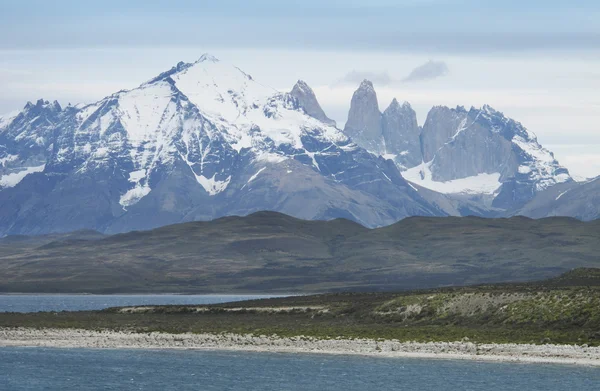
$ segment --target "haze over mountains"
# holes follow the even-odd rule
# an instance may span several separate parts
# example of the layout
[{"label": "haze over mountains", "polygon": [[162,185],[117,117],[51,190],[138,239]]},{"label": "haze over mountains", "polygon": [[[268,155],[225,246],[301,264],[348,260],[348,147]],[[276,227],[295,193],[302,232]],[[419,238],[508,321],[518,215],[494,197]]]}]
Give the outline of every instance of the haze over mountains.
[{"label": "haze over mountains", "polygon": [[369,227],[388,225],[409,216],[440,216],[455,215],[508,216],[520,213],[536,217],[566,215],[588,220],[599,218],[596,181],[579,185],[525,127],[488,106],[478,109],[434,107],[421,128],[410,105],[395,100],[381,113],[373,84],[365,80],[353,96],[348,120],[343,131],[326,115],[310,87],[300,80],[289,93],[279,92],[255,81],[250,75],[207,54],[197,62],[179,64],[133,90],[120,91],[94,104],[62,107],[44,100],[28,103],[20,113],[0,119],[0,234],[39,234],[89,229],[110,233],[148,229],[180,222],[211,219],[228,215],[245,215],[261,210],[274,210],[305,219],[348,218]]}]

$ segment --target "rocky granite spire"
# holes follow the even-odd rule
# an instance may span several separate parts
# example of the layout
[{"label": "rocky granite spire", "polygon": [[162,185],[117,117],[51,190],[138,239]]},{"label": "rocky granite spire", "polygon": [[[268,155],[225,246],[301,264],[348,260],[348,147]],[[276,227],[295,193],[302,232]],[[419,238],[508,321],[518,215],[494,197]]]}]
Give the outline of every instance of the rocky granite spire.
[{"label": "rocky granite spire", "polygon": [[228,215],[244,215],[262,210],[274,210],[301,218],[326,220],[343,217],[370,227],[387,225],[411,215],[445,215],[443,211],[427,201],[403,179],[396,165],[361,149],[338,129],[316,120],[307,114],[327,119],[306,83],[299,83],[292,94],[282,93],[256,81],[236,67],[206,54],[194,63],[180,63],[133,90],[122,90],[92,104],[64,108],[44,100],[29,104],[21,113],[0,118],[0,236],[14,234],[36,234],[92,229],[111,233],[146,229],[184,221],[206,220]]},{"label": "rocky granite spire", "polygon": [[350,137],[360,146],[375,154],[385,154],[385,146],[382,134],[382,120],[377,98],[372,82],[364,80],[353,95],[350,108],[347,122],[344,129],[344,133]]},{"label": "rocky granite spire", "polygon": [[542,147],[535,136],[519,123],[488,106],[479,109],[473,108],[467,111],[464,107],[451,108],[439,106],[431,110],[423,127],[421,141],[424,163],[420,166],[402,173],[404,177],[418,184],[442,191],[440,183],[452,183],[458,187],[450,192],[466,192],[487,194],[494,198],[491,206],[507,210],[524,205],[538,193],[554,185],[572,181],[567,169],[558,163],[551,152]]},{"label": "rocky granite spire", "polygon": [[435,156],[436,152],[458,133],[458,130],[467,126],[467,121],[468,113],[462,106],[455,109],[443,106],[435,106],[429,112],[423,127],[421,138],[423,157],[423,162],[430,162]]},{"label": "rocky granite spire", "polygon": [[401,104],[394,98],[390,105],[384,112],[382,116],[382,132],[385,143],[386,153],[389,155],[395,155],[394,160],[402,168],[408,168],[413,167],[421,163],[422,159],[420,141],[420,136],[421,130],[417,122],[416,112],[412,108],[408,102]]},{"label": "rocky granite spire", "polygon": [[313,90],[308,85],[305,81],[299,80],[293,88],[290,94],[297,99],[300,106],[304,110],[306,114],[328,125],[336,126],[336,122],[333,120],[327,117],[320,105]]}]

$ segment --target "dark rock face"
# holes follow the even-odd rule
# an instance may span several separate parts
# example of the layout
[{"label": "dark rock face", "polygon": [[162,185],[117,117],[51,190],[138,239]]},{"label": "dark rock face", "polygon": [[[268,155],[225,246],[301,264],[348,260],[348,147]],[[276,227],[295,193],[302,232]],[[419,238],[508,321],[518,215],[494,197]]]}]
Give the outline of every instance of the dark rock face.
[{"label": "dark rock face", "polygon": [[421,137],[424,161],[430,162],[429,167],[433,180],[443,182],[462,178],[475,177],[482,174],[497,174],[500,186],[494,194],[493,207],[503,209],[508,213],[522,206],[530,200],[539,192],[558,184],[572,181],[567,169],[559,165],[551,152],[545,149],[537,142],[537,138],[520,124],[488,106],[481,109],[472,108],[468,111],[461,107],[454,109],[439,107],[432,109],[423,128],[423,132]]},{"label": "dark rock face", "polygon": [[[452,196],[466,194],[475,195],[475,199],[484,200],[475,209],[496,215],[500,209],[507,214],[523,206],[540,192],[555,185],[572,181],[567,169],[559,165],[551,152],[545,149],[537,142],[537,138],[520,124],[488,106],[478,109],[467,110],[463,107],[452,108],[437,106],[431,109],[421,130],[418,125],[415,112],[408,103],[401,105],[395,99],[382,115],[378,116],[376,94],[371,83],[365,81],[354,94],[345,133],[359,144],[373,153],[393,160],[406,178],[416,184]],[[455,205],[464,202],[459,200],[451,203]],[[452,184],[458,180],[462,180],[461,184]],[[468,208],[472,210],[472,199]]]},{"label": "dark rock face", "polygon": [[386,152],[394,156],[393,160],[398,164],[400,168],[408,168],[416,166],[422,162],[420,139],[421,130],[417,122],[417,118],[416,113],[408,103],[400,104],[395,98],[386,110],[382,113],[382,131]]},{"label": "dark rock face", "polygon": [[377,96],[372,83],[370,81],[364,80],[356,92],[353,95],[347,121],[345,127],[344,132],[360,146],[371,152],[378,154],[385,154],[384,142],[382,132],[382,119],[378,104]]},{"label": "dark rock face", "polygon": [[336,122],[333,120],[327,117],[320,105],[313,90],[303,81],[299,80],[293,88],[290,94],[297,100],[299,105],[306,113],[308,115],[328,125],[336,126]]},{"label": "dark rock face", "polygon": [[260,210],[274,210],[309,219],[349,218],[369,226],[387,225],[410,215],[445,215],[441,210],[424,199],[403,179],[395,165],[360,148],[327,120],[312,91],[305,83],[299,83],[290,94],[280,93],[256,83],[250,76],[209,56],[203,56],[199,61],[189,64],[182,63],[133,90],[119,92],[89,106],[63,108],[45,101],[29,104],[14,118],[0,120],[0,184],[4,183],[0,190],[0,234],[35,234],[90,229],[111,233],[147,229],[179,222],[210,219],[233,214],[245,215]]},{"label": "dark rock face", "polygon": [[487,120],[482,118],[479,110],[473,109],[469,112],[462,109],[434,108],[428,117],[423,128],[422,140],[424,157],[425,161],[433,161],[431,168],[433,179],[442,182],[460,178],[470,177],[483,173],[495,173],[500,172],[502,181],[509,178],[515,173],[519,164],[517,157],[512,152],[512,140],[505,138],[493,128]]},{"label": "dark rock face", "polygon": [[401,169],[413,167],[421,163],[420,129],[417,122],[416,114],[408,102],[401,105],[395,98],[382,114],[379,110],[377,96],[372,83],[365,80],[354,94],[352,100],[348,118],[344,132],[359,145],[373,153],[394,160]]}]

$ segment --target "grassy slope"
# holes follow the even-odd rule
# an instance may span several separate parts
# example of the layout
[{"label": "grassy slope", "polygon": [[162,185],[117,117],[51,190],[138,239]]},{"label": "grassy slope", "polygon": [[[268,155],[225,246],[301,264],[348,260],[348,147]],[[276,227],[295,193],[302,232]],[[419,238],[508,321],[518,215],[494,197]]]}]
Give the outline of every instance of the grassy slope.
[{"label": "grassy slope", "polygon": [[600,345],[600,269],[579,269],[555,279],[540,283],[518,284],[506,284],[397,293],[342,293],[260,300],[205,306],[161,306],[130,313],[130,309],[112,309],[94,312],[19,314],[0,314],[0,327],[49,327],[174,332],[217,332],[252,333],[257,335],[312,336],[323,338],[348,337],[362,337],[392,339],[407,341],[456,341],[466,337],[475,342],[556,343]]},{"label": "grassy slope", "polygon": [[0,240],[0,291],[29,292],[299,292],[395,290],[508,281],[523,281],[548,278],[578,267],[600,267],[600,221],[586,223],[567,218],[533,220],[520,217],[505,219],[412,217],[388,227],[370,230],[347,220],[323,221],[304,221],[276,213],[262,212],[246,217],[228,217],[209,222],[197,222],[174,225],[146,232],[135,232],[102,238],[94,234],[4,239]]}]

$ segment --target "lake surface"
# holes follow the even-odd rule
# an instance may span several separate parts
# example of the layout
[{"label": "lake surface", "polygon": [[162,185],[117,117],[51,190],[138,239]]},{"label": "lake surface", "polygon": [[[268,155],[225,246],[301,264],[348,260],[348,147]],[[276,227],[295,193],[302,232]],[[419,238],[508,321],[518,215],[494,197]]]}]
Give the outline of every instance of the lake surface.
[{"label": "lake surface", "polygon": [[362,391],[402,390],[437,391],[453,390],[470,391],[513,390],[542,391],[596,391],[600,389],[600,369],[572,366],[409,359],[394,359],[345,356],[195,351],[119,350],[56,349],[29,348],[0,348],[0,387],[3,391],[36,390],[203,390],[281,391],[286,390],[319,391],[327,390]]},{"label": "lake surface", "polygon": [[55,295],[0,295],[0,312],[16,312],[67,311],[98,310],[112,307],[140,305],[198,304],[212,304],[235,301],[251,300],[252,299],[274,297],[267,295],[76,295],[59,294]]}]

